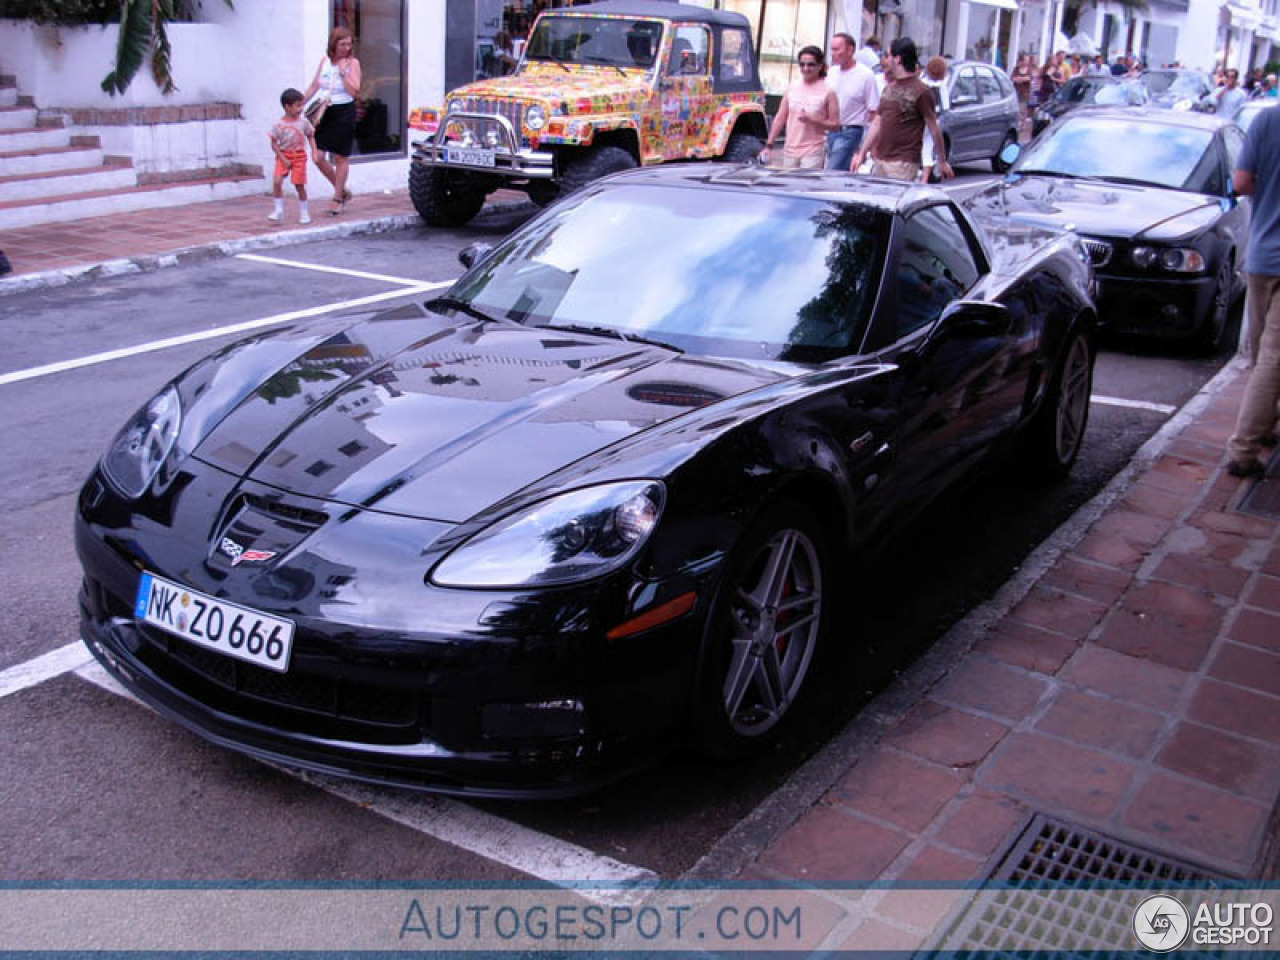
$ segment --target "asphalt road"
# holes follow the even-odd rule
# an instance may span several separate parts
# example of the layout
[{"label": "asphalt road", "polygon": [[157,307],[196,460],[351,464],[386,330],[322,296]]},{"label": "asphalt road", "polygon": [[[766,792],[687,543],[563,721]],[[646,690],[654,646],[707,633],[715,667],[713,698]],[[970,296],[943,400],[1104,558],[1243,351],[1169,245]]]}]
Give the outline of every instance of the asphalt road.
[{"label": "asphalt road", "polygon": [[[46,679],[0,697],[0,880],[358,880],[430,878],[482,880],[634,873],[678,877],[854,716],[861,706],[968,610],[1003,584],[1030,550],[1107,483],[1143,442],[1227,360],[1226,352],[1206,358],[1126,345],[1108,347],[1099,358],[1086,450],[1070,479],[1046,490],[1001,464],[928,512],[867,567],[851,571],[849,609],[842,620],[840,653],[804,723],[768,757],[717,767],[676,753],[629,783],[586,798],[561,803],[464,805],[403,792],[328,789],[205,743],[79,674],[49,666]],[[123,421],[170,377],[232,336],[224,335],[139,352],[140,345],[384,294],[391,305],[422,292],[411,284],[446,281],[461,273],[455,253],[468,242],[505,236],[528,212],[484,215],[465,231],[417,229],[284,248],[268,259],[224,258],[0,299],[0,391],[11,426],[0,435],[0,507],[5,518],[0,565],[6,623],[0,631],[0,669],[6,677],[56,650],[77,651],[76,591],[79,577],[69,530],[77,487]],[[48,367],[109,351],[122,354],[66,369]],[[298,265],[338,267],[335,274]]]}]

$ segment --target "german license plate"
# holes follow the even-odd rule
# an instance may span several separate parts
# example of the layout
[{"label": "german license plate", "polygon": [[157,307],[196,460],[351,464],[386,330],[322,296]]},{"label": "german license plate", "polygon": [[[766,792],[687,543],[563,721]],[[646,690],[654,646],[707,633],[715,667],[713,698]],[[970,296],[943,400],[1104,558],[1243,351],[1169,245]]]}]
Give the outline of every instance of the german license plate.
[{"label": "german license plate", "polygon": [[135,618],[209,649],[282,673],[288,669],[295,624],[290,620],[276,617],[209,596],[148,573],[142,573],[135,604]]},{"label": "german license plate", "polygon": [[452,163],[467,164],[475,166],[495,166],[495,151],[486,149],[449,147],[446,151],[446,161]]}]

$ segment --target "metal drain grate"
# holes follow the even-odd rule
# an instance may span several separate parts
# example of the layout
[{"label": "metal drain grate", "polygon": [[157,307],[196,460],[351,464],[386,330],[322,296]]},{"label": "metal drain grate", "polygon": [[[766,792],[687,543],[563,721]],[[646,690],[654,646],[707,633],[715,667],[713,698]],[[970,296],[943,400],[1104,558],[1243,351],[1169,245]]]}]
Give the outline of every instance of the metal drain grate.
[{"label": "metal drain grate", "polygon": [[[1036,814],[988,879],[986,892],[967,907],[932,951],[960,957],[980,954],[985,958],[1018,956],[1021,960],[1042,951],[1053,951],[1056,960],[1074,957],[1132,956],[1137,945],[1132,934],[1133,905],[1121,896],[1110,900],[1088,891],[1124,888],[1215,887],[1227,880],[1221,875],[1118,841],[1077,825]],[[1051,897],[1026,895],[1034,891],[1061,891]]]},{"label": "metal drain grate", "polygon": [[1275,520],[1280,520],[1280,448],[1267,460],[1267,470],[1257,481],[1251,484],[1235,509],[1240,512],[1264,517]]}]

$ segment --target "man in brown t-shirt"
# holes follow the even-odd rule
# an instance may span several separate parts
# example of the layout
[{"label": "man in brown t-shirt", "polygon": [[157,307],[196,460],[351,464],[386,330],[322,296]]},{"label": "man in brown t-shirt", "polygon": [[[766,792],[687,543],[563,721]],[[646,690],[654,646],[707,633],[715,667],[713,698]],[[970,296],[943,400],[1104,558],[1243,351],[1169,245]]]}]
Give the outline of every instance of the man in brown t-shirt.
[{"label": "man in brown t-shirt", "polygon": [[[916,180],[920,175],[923,137],[926,127],[931,131],[935,144],[944,144],[937,120],[933,91],[917,77],[918,55],[914,42],[909,37],[901,37],[893,41],[887,61],[889,81],[881,95],[880,108],[862,145],[852,159],[851,170],[857,170],[869,152],[874,161],[872,174],[906,180]],[[939,156],[934,164],[942,178],[954,178],[954,172],[945,158]]]}]

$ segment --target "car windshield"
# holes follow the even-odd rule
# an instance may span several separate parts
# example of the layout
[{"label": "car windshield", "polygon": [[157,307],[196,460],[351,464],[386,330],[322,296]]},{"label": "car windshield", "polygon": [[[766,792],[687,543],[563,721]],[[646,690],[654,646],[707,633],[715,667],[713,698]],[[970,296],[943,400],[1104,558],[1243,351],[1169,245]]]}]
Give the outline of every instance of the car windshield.
[{"label": "car windshield", "polygon": [[558,62],[647,69],[653,66],[660,46],[663,28],[662,22],[587,16],[543,16],[538,22],[526,52],[526,60],[549,60]]},{"label": "car windshield", "polygon": [[1100,90],[1104,87],[1117,85],[1114,80],[1104,77],[1078,77],[1070,80],[1054,94],[1053,99],[1060,102],[1073,103],[1092,103]]},{"label": "car windshield", "polygon": [[694,187],[626,184],[610,187],[555,208],[504,243],[451,295],[490,315],[530,325],[596,329],[668,343],[692,354],[818,363],[847,352],[857,344],[877,285],[882,238],[888,234],[887,216],[868,208],[803,197],[734,193]]},{"label": "car windshield", "polygon": [[[1072,113],[1054,127],[1051,134],[1032,143],[1019,160],[1013,172],[1022,174],[1045,173],[1076,177],[1118,179],[1185,190],[1195,174],[1197,181],[1213,138],[1211,130],[1118,117],[1082,117]],[[1124,149],[1116,149],[1115,144],[1124,144]]]},{"label": "car windshield", "polygon": [[1161,96],[1165,98],[1198,98],[1205,93],[1204,85],[1196,75],[1154,71],[1142,75],[1141,80],[1153,96]]}]

